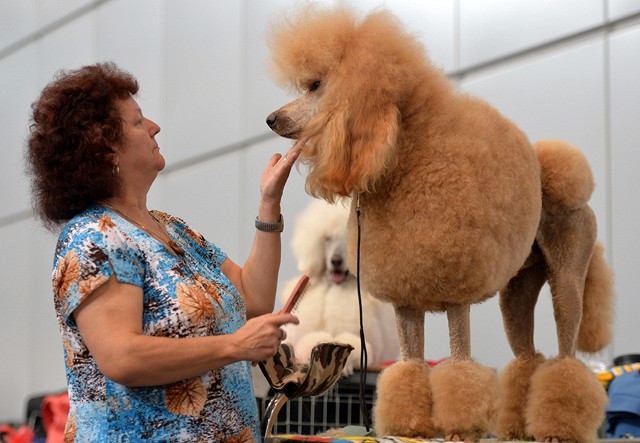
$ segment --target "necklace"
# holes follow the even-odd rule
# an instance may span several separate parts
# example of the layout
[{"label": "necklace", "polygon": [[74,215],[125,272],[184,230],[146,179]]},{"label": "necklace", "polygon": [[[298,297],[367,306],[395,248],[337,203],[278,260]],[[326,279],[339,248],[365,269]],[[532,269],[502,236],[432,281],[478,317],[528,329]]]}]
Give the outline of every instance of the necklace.
[{"label": "necklace", "polygon": [[164,225],[149,211],[149,214],[167,237],[167,240],[162,239],[152,231],[148,227],[128,216],[124,213],[110,204],[100,203],[103,206],[111,210],[123,218],[146,232],[152,237],[168,247],[179,259],[180,263],[184,264],[191,274],[191,278],[201,290],[211,298],[220,308],[223,316],[226,316],[223,305],[220,300],[212,295],[212,287],[219,288],[228,293],[228,289],[222,285],[215,285],[193,270],[187,259],[187,255],[183,249],[173,241]]},{"label": "necklace", "polygon": [[140,228],[152,237],[168,247],[176,255],[183,258],[186,252],[178,245],[174,242],[163,224],[162,225],[150,211],[149,214],[166,236],[166,239],[163,239],[146,226],[130,217],[115,207],[109,204],[102,203],[103,206],[108,208],[136,226]]}]

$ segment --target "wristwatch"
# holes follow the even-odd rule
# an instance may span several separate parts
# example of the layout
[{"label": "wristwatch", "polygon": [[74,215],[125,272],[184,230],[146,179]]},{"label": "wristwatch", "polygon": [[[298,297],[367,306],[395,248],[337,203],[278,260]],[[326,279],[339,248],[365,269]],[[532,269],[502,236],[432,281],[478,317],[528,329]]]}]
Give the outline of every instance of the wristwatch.
[{"label": "wristwatch", "polygon": [[255,227],[259,230],[265,232],[283,232],[284,228],[284,219],[281,213],[277,222],[264,222],[260,220],[256,216],[255,223]]}]

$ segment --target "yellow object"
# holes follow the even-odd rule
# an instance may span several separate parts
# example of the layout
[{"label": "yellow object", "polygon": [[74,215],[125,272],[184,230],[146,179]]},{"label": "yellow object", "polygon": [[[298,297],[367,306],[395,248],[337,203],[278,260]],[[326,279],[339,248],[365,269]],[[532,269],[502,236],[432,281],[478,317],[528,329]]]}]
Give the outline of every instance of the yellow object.
[{"label": "yellow object", "polygon": [[640,371],[640,362],[636,363],[628,364],[612,367],[606,371],[602,371],[596,374],[598,379],[606,389],[611,381],[616,377],[622,374],[627,372]]}]

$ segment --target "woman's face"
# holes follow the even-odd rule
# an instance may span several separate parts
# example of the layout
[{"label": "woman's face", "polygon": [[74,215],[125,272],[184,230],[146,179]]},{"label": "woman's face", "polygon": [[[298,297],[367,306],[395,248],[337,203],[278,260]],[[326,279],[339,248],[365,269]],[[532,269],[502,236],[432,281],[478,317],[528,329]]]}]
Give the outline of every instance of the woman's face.
[{"label": "woman's face", "polygon": [[165,167],[165,160],[160,152],[158,144],[155,139],[155,135],[160,132],[160,127],[154,122],[144,117],[140,108],[135,100],[131,97],[117,103],[122,119],[123,142],[117,153],[118,164],[122,178],[129,177],[143,177],[154,176]]}]

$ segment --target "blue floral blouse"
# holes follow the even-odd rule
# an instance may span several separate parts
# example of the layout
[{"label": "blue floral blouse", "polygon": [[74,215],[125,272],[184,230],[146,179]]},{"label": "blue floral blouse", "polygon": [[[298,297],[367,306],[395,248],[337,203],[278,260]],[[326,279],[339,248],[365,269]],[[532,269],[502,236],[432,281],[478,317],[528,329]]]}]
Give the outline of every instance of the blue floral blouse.
[{"label": "blue floral blouse", "polygon": [[219,269],[227,255],[179,219],[158,211],[152,213],[166,228],[170,236],[185,252],[183,258],[175,256],[161,243],[108,208],[96,204],[69,221],[59,236],[53,267],[54,303],[63,340],[70,405],[70,410],[65,432],[65,441],[96,442],[150,441],[157,442],[233,442],[260,441],[258,413],[252,386],[249,362],[238,362],[193,378],[162,386],[144,387],[126,387],[103,376],[83,341],[72,314],[76,308],[114,274],[120,282],[141,286],[143,293],[143,334],[155,336],[183,338],[233,333],[246,322],[246,308],[243,300],[236,289]]}]

